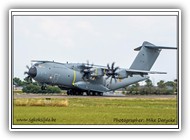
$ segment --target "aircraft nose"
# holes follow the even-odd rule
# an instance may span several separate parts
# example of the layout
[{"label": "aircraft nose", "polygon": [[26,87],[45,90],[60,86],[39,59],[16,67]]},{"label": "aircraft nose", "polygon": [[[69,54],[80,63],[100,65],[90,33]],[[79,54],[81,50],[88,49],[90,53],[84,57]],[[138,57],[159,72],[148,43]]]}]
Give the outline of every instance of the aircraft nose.
[{"label": "aircraft nose", "polygon": [[29,70],[28,75],[32,77],[33,78],[37,75],[37,71],[36,67],[31,67]]}]

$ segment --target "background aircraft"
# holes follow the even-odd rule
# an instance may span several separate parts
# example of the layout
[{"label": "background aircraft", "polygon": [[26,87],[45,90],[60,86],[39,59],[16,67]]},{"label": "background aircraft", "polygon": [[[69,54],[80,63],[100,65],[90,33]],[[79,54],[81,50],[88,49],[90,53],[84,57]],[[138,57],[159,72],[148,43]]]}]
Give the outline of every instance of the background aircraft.
[{"label": "background aircraft", "polygon": [[178,48],[170,47],[156,46],[146,41],[142,45],[134,50],[139,52],[134,61],[129,69],[127,69],[116,67],[114,62],[111,64],[107,64],[107,66],[104,66],[89,64],[89,62],[85,63],[60,63],[52,61],[37,61],[33,60],[32,62],[35,62],[35,64],[29,68],[27,65],[28,71],[23,73],[29,75],[25,79],[29,81],[33,79],[41,84],[41,88],[44,89],[46,88],[46,85],[56,85],[60,88],[67,91],[67,95],[83,95],[84,92],[88,95],[97,95],[101,96],[105,92],[113,91],[144,80],[149,78],[148,74],[166,74],[166,72],[162,72],[150,71],[151,68],[159,55],[160,51],[163,49],[176,49]]}]

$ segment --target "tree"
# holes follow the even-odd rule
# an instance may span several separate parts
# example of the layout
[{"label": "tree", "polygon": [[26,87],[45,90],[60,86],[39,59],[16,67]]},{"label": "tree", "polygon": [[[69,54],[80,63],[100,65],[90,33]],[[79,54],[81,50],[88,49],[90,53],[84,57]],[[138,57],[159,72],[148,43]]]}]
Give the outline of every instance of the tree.
[{"label": "tree", "polygon": [[170,91],[170,92],[175,93],[177,92],[177,79],[173,80],[175,81],[169,81],[165,83],[166,85],[166,87],[171,88]]},{"label": "tree", "polygon": [[144,86],[149,87],[153,87],[152,81],[149,79],[148,79],[144,82],[146,82],[146,85]]},{"label": "tree", "polygon": [[23,82],[19,79],[21,78],[14,77],[13,80],[13,84],[17,86],[23,86]]},{"label": "tree", "polygon": [[178,89],[177,83],[178,85],[178,80],[176,78],[174,81],[174,92],[178,93],[177,92],[177,87]]},{"label": "tree", "polygon": [[149,79],[148,79],[144,82],[146,82],[145,89],[144,87],[144,92],[147,94],[151,94],[152,92],[153,85],[151,80]]},{"label": "tree", "polygon": [[159,94],[166,94],[167,92],[167,90],[165,82],[163,80],[159,80],[161,81],[157,82],[158,90],[157,90]]},{"label": "tree", "polygon": [[40,89],[42,88],[38,85],[35,85],[31,83],[32,84],[29,84],[23,87],[22,91],[26,93],[61,93],[61,92],[60,88],[57,87],[47,86],[47,89],[43,90]]},{"label": "tree", "polygon": [[140,83],[139,85],[139,83],[135,83],[133,86],[135,93],[136,94],[140,93],[139,92]]},{"label": "tree", "polygon": [[157,84],[158,88],[162,88],[161,89],[166,87],[166,85],[164,81],[162,80],[160,80]]},{"label": "tree", "polygon": [[158,90],[159,94],[170,94],[174,93],[174,89],[173,86],[174,88],[174,83],[171,81],[163,82],[165,81],[161,80],[157,83],[158,87]]}]

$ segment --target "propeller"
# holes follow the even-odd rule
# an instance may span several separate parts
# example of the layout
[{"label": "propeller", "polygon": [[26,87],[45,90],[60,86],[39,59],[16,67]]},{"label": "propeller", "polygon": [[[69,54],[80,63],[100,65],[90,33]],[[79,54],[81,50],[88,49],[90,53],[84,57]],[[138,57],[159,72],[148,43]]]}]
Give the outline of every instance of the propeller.
[{"label": "propeller", "polygon": [[119,69],[119,67],[115,67],[114,69],[115,62],[114,61],[110,67],[108,63],[107,65],[107,69],[108,68],[106,72],[107,77],[106,80],[110,78],[111,77],[110,83],[112,83],[112,79],[114,79],[116,83],[116,76],[119,75],[115,72]]},{"label": "propeller", "polygon": [[25,77],[24,80],[29,83],[32,83],[32,78],[33,78],[37,75],[37,71],[36,67],[32,67],[30,68],[27,64],[26,67],[28,70],[29,71],[25,71],[24,74],[25,75],[29,75]]},{"label": "propeller", "polygon": [[82,79],[85,80],[85,79],[88,80],[90,79],[91,75],[90,75],[92,71],[91,70],[92,66],[93,68],[93,64],[89,64],[89,63],[88,59],[86,65],[84,64],[83,63],[81,73],[83,73]]}]

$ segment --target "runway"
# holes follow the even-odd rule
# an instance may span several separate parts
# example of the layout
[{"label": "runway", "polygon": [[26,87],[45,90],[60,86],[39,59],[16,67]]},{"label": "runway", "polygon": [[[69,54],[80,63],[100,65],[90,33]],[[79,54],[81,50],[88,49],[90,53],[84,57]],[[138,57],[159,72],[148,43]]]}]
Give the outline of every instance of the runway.
[{"label": "runway", "polygon": [[160,99],[158,98],[165,99],[171,99],[173,98],[174,99],[178,97],[175,95],[126,95],[126,96],[122,94],[106,94],[102,96],[75,96],[62,95],[58,94],[35,94],[29,93],[31,94],[14,94],[13,98],[15,99],[20,98],[64,98],[62,99],[67,98],[104,98],[123,99],[121,98],[125,99],[136,98],[141,99],[139,98],[154,99]]}]

